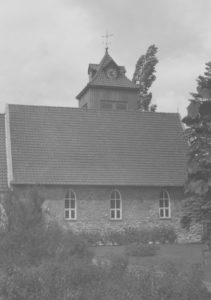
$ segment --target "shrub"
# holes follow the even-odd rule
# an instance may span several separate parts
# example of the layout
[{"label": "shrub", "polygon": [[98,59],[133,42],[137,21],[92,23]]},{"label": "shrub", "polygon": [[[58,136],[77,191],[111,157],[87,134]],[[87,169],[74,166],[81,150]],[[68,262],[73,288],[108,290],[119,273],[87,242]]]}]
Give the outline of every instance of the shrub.
[{"label": "shrub", "polygon": [[176,233],[173,227],[169,226],[161,226],[159,227],[154,227],[151,231],[151,237],[152,241],[159,241],[161,243],[174,243],[176,241],[177,237]]},{"label": "shrub", "polygon": [[197,299],[204,300],[211,300],[211,294],[207,290],[202,280],[203,278],[201,268],[202,267],[198,265],[194,265],[185,273],[180,273],[173,263],[167,263],[163,268],[163,275],[156,278],[156,287],[158,299],[167,299],[171,300],[178,299],[183,300],[190,299],[199,300]]},{"label": "shrub", "polygon": [[147,256],[151,256],[155,255],[157,251],[160,248],[156,245],[152,244],[141,243],[137,242],[132,244],[131,244],[126,247],[126,254],[130,256],[140,256],[142,257]]},{"label": "shrub", "polygon": [[126,253],[116,254],[113,253],[108,256],[108,259],[110,262],[111,273],[114,273],[116,277],[117,274],[121,274],[126,271],[126,270],[128,266],[128,255],[127,257]]},{"label": "shrub", "polygon": [[127,245],[137,241],[139,241],[140,234],[140,230],[137,228],[131,227],[127,227],[122,230],[116,231],[111,231],[107,232],[106,239],[108,241],[112,243],[113,244],[123,245]]},{"label": "shrub", "polygon": [[96,231],[94,232],[82,232],[77,234],[81,239],[86,240],[87,244],[90,246],[106,245],[110,244],[115,245],[128,245],[135,242],[148,243],[148,242],[171,243],[175,242],[177,238],[174,228],[170,226],[159,226],[148,229],[145,228],[143,229],[132,227],[126,227],[121,230],[108,230],[105,232]]},{"label": "shrub", "polygon": [[36,268],[32,267],[28,268],[19,268],[14,266],[9,268],[6,272],[2,275],[0,279],[0,295],[1,299],[9,300],[9,299],[13,300],[19,299],[24,300],[28,300],[43,299],[44,289],[40,280],[39,275]]},{"label": "shrub", "polygon": [[25,268],[11,268],[6,272],[0,276],[0,297],[6,300],[17,300],[19,299],[26,300],[49,299],[54,300],[67,299],[90,300],[126,300],[130,299],[137,300],[141,299],[184,300],[190,299],[197,300],[211,300],[211,296],[206,289],[202,281],[202,277],[201,270],[195,266],[188,274],[180,274],[173,264],[167,264],[159,275],[152,269],[138,272],[129,272],[123,263],[124,257],[114,257],[110,267],[95,266],[90,264],[79,257],[73,258],[63,262],[48,260],[44,261],[38,266],[33,266]]},{"label": "shrub", "polygon": [[173,227],[169,226],[163,226],[157,227],[159,226],[148,229],[142,229],[130,227],[127,227],[121,230],[117,231],[112,230],[108,231],[103,235],[102,234],[100,238],[98,237],[99,240],[103,241],[102,243],[106,244],[110,243],[114,245],[128,245],[135,242],[147,243],[150,242],[156,243],[157,242],[162,244],[163,243],[173,243],[176,241],[177,237],[176,233]]},{"label": "shrub", "polygon": [[105,238],[104,234],[99,232],[100,231],[84,231],[76,234],[81,238],[81,239],[86,240],[87,244],[90,246],[97,246],[99,243],[104,244],[105,244]]},{"label": "shrub", "polygon": [[105,233],[105,240],[107,244],[110,243],[113,245],[124,245],[126,243],[125,238],[124,231],[118,231],[110,230]]},{"label": "shrub", "polygon": [[77,235],[70,231],[67,231],[63,233],[61,242],[60,247],[58,250],[57,255],[60,260],[65,260],[72,256],[82,258],[86,258],[90,260],[93,254],[91,250],[88,248],[88,244],[86,239],[84,239],[80,236]]}]

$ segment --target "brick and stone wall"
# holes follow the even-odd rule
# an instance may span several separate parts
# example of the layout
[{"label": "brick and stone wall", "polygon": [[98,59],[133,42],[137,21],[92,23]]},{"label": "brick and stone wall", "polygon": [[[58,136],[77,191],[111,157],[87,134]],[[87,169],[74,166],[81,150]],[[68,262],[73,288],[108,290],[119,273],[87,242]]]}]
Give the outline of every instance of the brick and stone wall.
[{"label": "brick and stone wall", "polygon": [[[121,194],[122,202],[122,220],[110,220],[110,196],[114,187],[95,186],[85,186],[57,187],[54,186],[50,187],[41,187],[41,193],[45,200],[43,204],[43,209],[47,219],[55,219],[62,226],[77,231],[81,230],[92,231],[98,230],[103,231],[108,230],[120,230],[127,226],[141,228],[147,228],[157,226],[173,226],[178,234],[178,242],[199,241],[201,237],[201,227],[198,225],[194,225],[189,232],[181,228],[180,221],[182,202],[184,198],[183,189],[174,187],[166,188],[170,196],[171,218],[167,219],[160,219],[159,214],[159,197],[161,188],[157,187],[115,187]],[[77,220],[64,220],[64,197],[69,188],[75,192],[77,200]],[[27,197],[27,193],[25,188],[22,188],[23,197]]]}]

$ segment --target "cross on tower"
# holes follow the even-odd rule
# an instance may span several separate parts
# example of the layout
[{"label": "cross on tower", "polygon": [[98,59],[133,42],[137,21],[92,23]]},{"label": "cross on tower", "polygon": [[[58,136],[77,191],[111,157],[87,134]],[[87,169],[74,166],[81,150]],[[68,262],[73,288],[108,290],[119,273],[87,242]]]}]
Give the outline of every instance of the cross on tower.
[{"label": "cross on tower", "polygon": [[108,51],[108,47],[110,43],[109,40],[109,38],[113,36],[113,34],[109,34],[106,30],[106,34],[101,37],[105,39],[104,45],[105,44],[106,53]]}]

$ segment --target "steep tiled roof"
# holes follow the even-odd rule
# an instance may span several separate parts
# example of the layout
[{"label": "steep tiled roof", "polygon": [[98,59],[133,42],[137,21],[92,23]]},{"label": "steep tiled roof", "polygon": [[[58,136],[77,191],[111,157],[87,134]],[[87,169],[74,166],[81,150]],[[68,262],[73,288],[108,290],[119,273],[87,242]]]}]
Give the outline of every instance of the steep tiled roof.
[{"label": "steep tiled roof", "polygon": [[[108,53],[107,50],[99,65],[97,72],[89,84],[92,85],[114,86],[119,87],[133,88],[137,89],[137,86],[125,76],[125,72],[122,72],[122,68],[119,68],[119,67]],[[115,65],[119,70],[118,77],[114,79],[110,79],[106,76],[105,69],[111,63]]]},{"label": "steep tiled roof", "polygon": [[[113,59],[108,53],[107,50],[99,65],[97,64],[90,64],[88,69],[88,73],[92,68],[96,72],[93,78],[92,79],[86,86],[77,96],[76,98],[79,99],[89,87],[100,87],[98,86],[117,88],[131,89],[138,90],[138,87],[130,80],[125,76],[125,68],[122,66],[118,66]],[[105,68],[110,64],[111,64],[115,65],[118,70],[118,74],[117,78],[112,79],[107,77],[105,70]]]},{"label": "steep tiled roof", "polygon": [[187,147],[178,115],[166,113],[145,113],[136,111],[130,112],[83,110],[71,108],[14,105],[9,105],[9,110],[11,137],[11,147],[13,162],[13,172],[14,184],[77,184],[100,185],[130,185],[179,186],[184,184],[185,178],[186,151]]},{"label": "steep tiled roof", "polygon": [[5,132],[5,115],[1,114],[0,115],[0,191],[3,191],[7,189],[7,170],[6,153],[6,149]]}]

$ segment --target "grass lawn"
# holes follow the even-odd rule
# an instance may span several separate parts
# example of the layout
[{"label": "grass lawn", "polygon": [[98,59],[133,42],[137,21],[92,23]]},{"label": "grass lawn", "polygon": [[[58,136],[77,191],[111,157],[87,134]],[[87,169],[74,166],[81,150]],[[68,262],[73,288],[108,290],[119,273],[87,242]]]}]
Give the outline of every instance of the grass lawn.
[{"label": "grass lawn", "polygon": [[[180,271],[185,271],[189,268],[194,264],[201,264],[205,272],[205,276],[206,280],[211,282],[211,255],[204,267],[203,262],[203,245],[199,244],[166,244],[164,245],[160,245],[160,248],[155,256],[143,257],[129,257],[129,265],[137,266],[145,268],[153,267],[157,269],[161,268],[161,267],[169,262],[174,263],[176,267],[178,267]],[[125,250],[125,246],[103,246],[99,247],[94,247],[94,252],[97,258],[102,259],[111,257],[112,255],[123,254]]]}]

